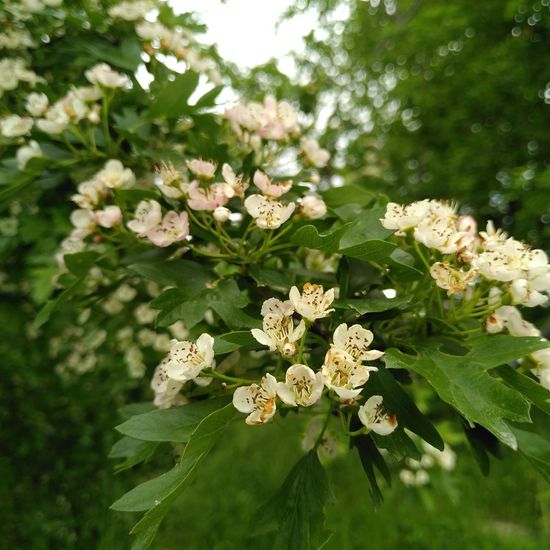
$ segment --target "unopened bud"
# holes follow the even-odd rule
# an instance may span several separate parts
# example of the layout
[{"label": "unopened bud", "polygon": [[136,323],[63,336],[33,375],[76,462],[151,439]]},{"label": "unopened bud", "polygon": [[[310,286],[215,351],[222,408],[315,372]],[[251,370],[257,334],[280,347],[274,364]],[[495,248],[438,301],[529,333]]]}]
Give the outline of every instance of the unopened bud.
[{"label": "unopened bud", "polygon": [[214,219],[217,221],[222,223],[227,221],[229,219],[231,212],[229,209],[222,206],[219,206],[214,210],[213,215]]}]

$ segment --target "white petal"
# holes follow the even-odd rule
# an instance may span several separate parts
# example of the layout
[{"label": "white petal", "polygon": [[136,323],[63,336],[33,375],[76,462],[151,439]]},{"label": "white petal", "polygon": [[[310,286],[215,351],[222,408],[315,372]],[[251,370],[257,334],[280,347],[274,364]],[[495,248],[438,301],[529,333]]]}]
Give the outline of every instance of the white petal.
[{"label": "white petal", "polygon": [[254,398],[257,392],[257,385],[252,386],[240,387],[236,389],[233,395],[233,405],[239,412],[246,413],[251,413],[254,409]]}]

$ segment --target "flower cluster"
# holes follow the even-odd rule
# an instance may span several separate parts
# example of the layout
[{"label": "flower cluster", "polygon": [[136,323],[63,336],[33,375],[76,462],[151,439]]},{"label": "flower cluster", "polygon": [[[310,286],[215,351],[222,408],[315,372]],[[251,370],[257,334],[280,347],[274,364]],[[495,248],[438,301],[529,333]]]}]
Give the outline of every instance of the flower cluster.
[{"label": "flower cluster", "polygon": [[425,441],[421,441],[421,445],[424,452],[419,461],[408,457],[405,461],[407,468],[402,468],[399,473],[399,477],[403,484],[409,487],[420,487],[429,483],[430,479],[430,471],[437,467],[445,471],[450,471],[454,470],[456,463],[456,454],[450,446],[446,445],[442,451],[437,449]]},{"label": "flower cluster", "polygon": [[430,272],[437,285],[452,294],[461,292],[479,281],[487,281],[494,287],[500,288],[510,299],[513,304],[534,307],[546,303],[550,289],[550,266],[547,255],[541,250],[532,250],[526,244],[508,236],[503,231],[495,229],[492,222],[488,222],[486,230],[478,232],[475,220],[470,216],[459,216],[456,212],[456,206],[435,200],[423,200],[404,206],[389,202],[384,218],[380,219],[385,228],[396,231],[396,235],[404,236],[410,234],[415,241],[421,243],[429,249],[439,252],[444,258],[431,266]]}]

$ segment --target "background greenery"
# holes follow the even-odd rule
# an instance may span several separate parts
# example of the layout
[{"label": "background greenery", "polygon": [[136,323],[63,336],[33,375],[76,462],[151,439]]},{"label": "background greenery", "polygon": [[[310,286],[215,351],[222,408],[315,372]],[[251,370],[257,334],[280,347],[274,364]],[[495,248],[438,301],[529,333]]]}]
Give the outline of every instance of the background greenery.
[{"label": "background greenery", "polygon": [[[321,143],[336,153],[336,168],[344,180],[384,190],[393,198],[405,201],[421,197],[454,197],[483,216],[493,216],[519,236],[547,249],[550,235],[549,108],[544,99],[550,62],[550,19],[547,1],[494,0],[418,1],[386,2],[349,2],[349,18],[335,22],[330,14],[341,2],[296,2],[296,10],[314,5],[323,14],[322,29],[308,37],[308,53],[296,61],[306,86],[297,86],[278,73],[273,63],[254,71],[241,83],[253,98],[275,89],[278,96],[294,99],[307,113],[319,114],[315,105],[322,105],[329,124],[321,129]],[[115,474],[107,454],[114,441],[118,407],[124,403],[150,397],[146,389],[129,387],[112,371],[91,372],[71,381],[52,376],[53,367],[43,352],[49,335],[55,334],[55,323],[37,340],[26,340],[26,325],[35,312],[32,302],[18,302],[3,288],[0,312],[1,339],[0,386],[0,501],[2,546],[29,548],[129,548],[129,519],[108,510],[110,503],[136,483],[134,473]],[[368,497],[368,482],[359,472],[356,455],[336,459],[329,467],[337,501],[329,512],[329,526],[335,533],[327,548],[491,548],[538,549],[550,544],[550,491],[542,478],[524,460],[510,452],[505,463],[493,459],[491,475],[485,479],[465,451],[454,474],[437,476],[431,486],[418,492],[403,487],[396,478],[382,508],[375,513]],[[293,438],[279,423],[254,431],[240,422],[228,431],[204,465],[203,473],[164,524],[155,548],[269,548],[269,540],[251,541],[245,538],[255,503],[271,496],[300,454],[298,425]],[[52,228],[50,242],[27,233],[21,242],[2,240],[2,263],[14,270],[13,251],[41,246],[34,256],[52,254],[62,222],[52,223],[46,211],[42,227]],[[276,452],[283,442],[288,452]]]}]

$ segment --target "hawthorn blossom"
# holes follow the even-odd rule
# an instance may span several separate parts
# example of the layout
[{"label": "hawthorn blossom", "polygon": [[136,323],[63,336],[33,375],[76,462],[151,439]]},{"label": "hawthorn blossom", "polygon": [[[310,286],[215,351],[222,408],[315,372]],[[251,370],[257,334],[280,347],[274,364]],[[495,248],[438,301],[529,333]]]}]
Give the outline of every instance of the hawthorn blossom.
[{"label": "hawthorn blossom", "polygon": [[468,284],[476,279],[477,273],[475,268],[465,272],[461,270],[454,268],[447,262],[435,262],[430,268],[430,274],[435,281],[438,287],[448,291],[448,295],[449,295],[464,291]]},{"label": "hawthorn blossom", "polygon": [[455,253],[461,248],[467,245],[469,241],[474,238],[470,233],[457,231],[455,221],[450,217],[437,217],[434,215],[430,215],[422,219],[414,229],[414,238],[427,247],[436,249],[445,254],[451,254]]},{"label": "hawthorn blossom", "polygon": [[0,120],[0,134],[8,138],[20,137],[29,133],[33,125],[33,119],[29,117],[21,117],[17,115],[8,115],[8,116]]},{"label": "hawthorn blossom", "polygon": [[104,209],[95,211],[94,214],[94,218],[98,225],[105,228],[111,228],[120,223],[121,223],[123,218],[122,213],[119,207],[115,205],[108,205]]},{"label": "hawthorn blossom", "polygon": [[335,309],[328,309],[334,299],[334,289],[330,289],[325,292],[323,286],[309,283],[305,283],[301,294],[297,287],[293,286],[290,290],[289,295],[290,301],[294,307],[295,311],[310,321],[314,321],[321,318],[327,317]]},{"label": "hawthorn blossom", "polygon": [[213,215],[214,219],[219,222],[222,223],[226,222],[230,218],[231,212],[229,209],[222,206],[219,206],[214,210]]},{"label": "hawthorn blossom", "polygon": [[106,63],[99,63],[85,72],[85,77],[90,83],[107,88],[120,88],[125,87],[131,82],[127,75],[118,72],[114,70]]},{"label": "hawthorn blossom", "polygon": [[259,170],[255,171],[253,179],[255,185],[268,197],[277,198],[286,193],[291,189],[292,185],[291,181],[273,183],[269,176]]},{"label": "hawthorn blossom", "polygon": [[196,379],[204,369],[215,369],[214,348],[213,350],[214,338],[206,333],[202,333],[196,341],[197,342],[172,340],[171,345],[166,364],[166,371],[169,377],[177,381],[182,382]]},{"label": "hawthorn blossom", "polygon": [[77,188],[79,192],[71,197],[70,199],[82,208],[94,208],[107,193],[107,189],[101,182],[96,179],[93,179],[80,183]]},{"label": "hawthorn blossom", "polygon": [[317,219],[323,217],[327,212],[327,207],[324,201],[312,195],[308,195],[300,199],[300,211],[306,218],[313,219]]},{"label": "hawthorn blossom", "polygon": [[124,1],[108,9],[108,14],[113,18],[117,18],[129,21],[135,21],[144,18],[155,6],[153,2],[140,0],[136,0],[132,1]]},{"label": "hawthorn blossom", "polygon": [[244,180],[242,176],[237,176],[232,168],[229,164],[225,163],[222,167],[222,175],[225,182],[233,189],[233,193],[235,197],[243,198],[246,190],[249,186],[248,182]]},{"label": "hawthorn blossom", "polygon": [[200,211],[203,210],[213,211],[217,208],[226,204],[230,198],[227,193],[228,191],[228,186],[224,183],[214,183],[205,188],[200,187],[198,181],[194,181],[189,186],[187,190],[187,201],[188,205],[191,209]]},{"label": "hawthorn blossom", "polygon": [[132,186],[135,182],[135,175],[130,168],[125,168],[121,161],[114,159],[112,159],[107,161],[103,169],[95,177],[108,188],[113,189]]},{"label": "hawthorn blossom", "polygon": [[210,180],[214,178],[217,167],[215,163],[209,161],[205,161],[201,159],[186,160],[186,164],[189,170],[195,174],[199,179]]},{"label": "hawthorn blossom", "polygon": [[57,102],[47,110],[43,118],[37,120],[37,125],[39,129],[46,133],[54,135],[60,134],[66,129],[70,122],[70,118],[65,108],[62,103]]},{"label": "hawthorn blossom", "polygon": [[361,422],[365,426],[370,430],[380,435],[385,436],[390,434],[397,428],[397,420],[395,416],[387,413],[382,406],[383,397],[379,395],[373,395],[359,408],[358,415]]},{"label": "hawthorn blossom", "polygon": [[314,166],[318,168],[322,168],[325,167],[330,159],[330,153],[325,149],[321,148],[318,142],[314,139],[302,137],[300,143],[302,151],[309,162]]},{"label": "hawthorn blossom", "polygon": [[287,369],[284,383],[279,381],[277,384],[277,393],[280,399],[287,405],[309,407],[318,401],[321,396],[324,387],[322,374],[320,372],[316,373],[306,365],[300,364],[295,364]]},{"label": "hawthorn blossom", "polygon": [[95,220],[92,212],[88,210],[84,209],[77,209],[72,212],[70,216],[70,220],[73,225],[78,229],[82,230],[82,236],[87,235],[95,229]]},{"label": "hawthorn blossom", "polygon": [[49,103],[48,98],[46,94],[42,93],[33,92],[28,95],[26,102],[25,107],[27,111],[31,116],[36,117],[42,116],[47,109]]},{"label": "hawthorn blossom", "polygon": [[269,347],[270,351],[277,351],[282,355],[286,357],[292,357],[296,352],[296,342],[302,337],[305,332],[305,324],[303,320],[295,327],[292,316],[295,311],[289,301],[283,302],[275,298],[272,298],[264,302],[261,312],[263,319],[263,330],[257,329],[251,329],[252,336],[261,344]]},{"label": "hawthorn blossom", "polygon": [[380,221],[385,228],[391,230],[395,230],[399,232],[403,232],[414,227],[424,219],[430,211],[430,200],[426,200],[414,202],[407,206],[402,206],[396,203],[388,202],[385,215]]},{"label": "hawthorn blossom", "polygon": [[260,425],[265,423],[272,419],[276,411],[277,385],[276,379],[270,374],[266,373],[262,378],[259,385],[254,384],[237,388],[233,395],[233,406],[240,412],[248,414],[245,422],[250,425]]},{"label": "hawthorn blossom", "polygon": [[186,239],[189,234],[189,224],[187,211],[179,214],[174,211],[169,211],[163,218],[161,223],[148,231],[146,235],[153,244],[160,247],[166,247],[176,242],[179,242]]},{"label": "hawthorn blossom", "polygon": [[183,174],[176,169],[171,162],[167,163],[163,162],[154,169],[158,177],[154,182],[162,193],[169,198],[180,198],[184,193],[188,186],[188,185],[184,180]]},{"label": "hawthorn blossom", "polygon": [[290,218],[295,208],[295,203],[285,204],[256,194],[248,197],[245,201],[244,205],[247,211],[256,221],[257,226],[262,229],[277,229]]},{"label": "hawthorn blossom", "polygon": [[146,236],[148,232],[152,230],[160,224],[162,220],[161,206],[157,201],[151,200],[141,200],[137,207],[134,215],[134,219],[128,222],[127,226],[141,237]]},{"label": "hawthorn blossom", "polygon": [[487,223],[485,231],[479,232],[479,235],[482,240],[482,245],[485,250],[491,250],[500,245],[504,243],[508,239],[507,233],[500,229],[495,229],[494,224],[490,219]]},{"label": "hawthorn blossom", "polygon": [[156,368],[150,385],[155,394],[154,400],[154,404],[161,409],[165,409],[175,405],[181,404],[184,400],[184,397],[179,393],[184,383],[170,378],[167,372],[168,357],[165,357]]},{"label": "hawthorn blossom", "polygon": [[357,397],[362,392],[362,387],[368,380],[371,372],[379,370],[377,368],[363,365],[354,360],[348,353],[332,346],[326,354],[321,370],[324,384],[327,388],[334,390],[341,400],[348,401]]},{"label": "hawthorn blossom", "polygon": [[41,157],[43,156],[42,151],[38,143],[34,140],[30,140],[27,145],[20,147],[16,152],[16,158],[19,169],[23,170],[31,158]]},{"label": "hawthorn blossom", "polygon": [[356,362],[369,361],[377,360],[384,355],[384,352],[376,350],[370,350],[369,347],[373,340],[373,333],[369,330],[364,328],[357,324],[353,325],[348,328],[347,324],[342,323],[335,330],[333,336],[333,342],[332,347],[347,354]]}]

